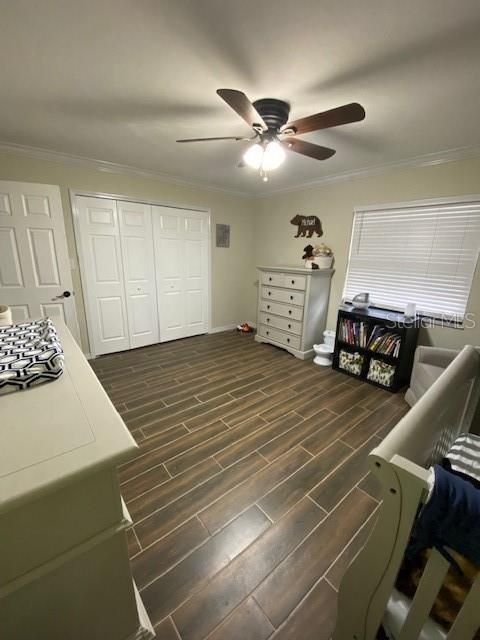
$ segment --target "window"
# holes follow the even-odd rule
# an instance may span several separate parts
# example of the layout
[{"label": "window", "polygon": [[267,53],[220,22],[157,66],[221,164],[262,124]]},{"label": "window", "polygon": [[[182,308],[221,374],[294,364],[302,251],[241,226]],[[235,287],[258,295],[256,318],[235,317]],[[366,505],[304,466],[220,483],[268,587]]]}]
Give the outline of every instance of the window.
[{"label": "window", "polygon": [[425,201],[360,209],[355,209],[349,259],[343,297],[348,303],[359,292],[369,292],[372,305],[382,308],[403,311],[408,302],[415,303],[420,315],[463,323],[480,246],[480,198],[462,199],[457,200]]}]

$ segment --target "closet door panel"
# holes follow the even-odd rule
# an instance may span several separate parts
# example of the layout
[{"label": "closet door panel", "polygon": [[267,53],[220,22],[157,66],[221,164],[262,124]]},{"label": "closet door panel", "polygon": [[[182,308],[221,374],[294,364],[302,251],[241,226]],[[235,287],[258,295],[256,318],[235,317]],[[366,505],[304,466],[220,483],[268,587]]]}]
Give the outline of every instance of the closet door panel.
[{"label": "closet door panel", "polygon": [[148,283],[150,275],[148,268],[148,256],[145,251],[145,239],[136,237],[122,236],[122,242],[125,276],[129,279],[125,281],[133,285]]},{"label": "closet door panel", "polygon": [[118,347],[119,342],[122,346],[128,338],[127,324],[123,296],[123,288],[121,262],[118,239],[114,236],[89,235],[92,263],[86,269],[93,271],[93,286],[96,304],[95,313],[98,331],[96,338],[105,349],[102,353],[128,348],[128,342],[126,347]]},{"label": "closet door panel", "polygon": [[[155,254],[160,324],[160,338],[162,342],[184,337],[184,316],[185,302],[183,292],[183,255],[182,240],[179,228],[179,221],[170,216],[160,214],[157,221],[154,216],[154,229],[156,225],[155,242]],[[168,226],[164,224],[167,219]]]},{"label": "closet door panel", "polygon": [[205,321],[203,299],[203,292],[200,290],[192,290],[187,292],[186,293],[186,325],[189,330],[195,330],[199,327],[203,328]]},{"label": "closet door panel", "polygon": [[176,339],[174,338],[183,337],[184,313],[183,315],[184,303],[183,297],[181,291],[174,291],[170,292],[166,292],[163,297],[164,311],[162,318],[164,321],[164,330],[165,340]]},{"label": "closet door panel", "polygon": [[101,198],[77,197],[76,201],[77,211],[77,242],[81,259],[83,290],[85,299],[91,351],[96,355],[120,351],[130,348],[125,297],[122,258],[116,201]]},{"label": "closet door panel", "polygon": [[206,229],[206,221],[202,214],[200,214],[197,212],[185,213],[185,222],[184,226],[186,234],[192,237],[196,235],[201,236],[205,235]]},{"label": "closet door panel", "polygon": [[[129,305],[130,305],[129,322],[129,327],[131,339],[134,340],[141,337],[150,336],[154,333],[158,332],[152,332],[151,304],[151,296],[147,294],[130,294]],[[154,337],[154,342],[158,342],[158,338]],[[132,345],[133,346],[140,346],[140,344]]]},{"label": "closet door panel", "polygon": [[122,339],[125,335],[125,322],[123,301],[121,297],[103,297],[97,299],[97,310],[100,327],[100,334],[103,341]]},{"label": "closet door panel", "polygon": [[163,234],[169,234],[169,233],[177,235],[180,233],[180,227],[183,221],[183,217],[180,216],[177,210],[171,209],[172,213],[167,213],[170,209],[166,207],[160,207],[158,206],[153,208],[157,211],[158,219],[158,227],[159,231]]},{"label": "closet door panel", "polygon": [[131,347],[140,347],[155,343],[159,340],[156,286],[153,247],[151,215],[151,206],[146,204],[117,201],[117,207],[118,213],[125,285],[126,303],[130,342]]},{"label": "closet door panel", "polygon": [[183,270],[182,260],[184,260],[180,237],[163,237],[161,236],[158,241],[155,253],[159,271],[157,275],[162,283],[181,283]]},{"label": "closet door panel", "polygon": [[120,285],[122,277],[119,271],[120,263],[120,257],[118,253],[118,242],[116,237],[112,236],[91,235],[89,238],[91,253],[93,260],[92,269],[93,267],[95,282],[98,284],[105,284]]},{"label": "closet door panel", "polygon": [[207,310],[208,292],[208,227],[206,215],[198,212],[185,213],[183,237],[185,250],[184,279],[184,289],[186,304],[186,335],[193,335],[207,332],[208,328]]},{"label": "closet door panel", "polygon": [[202,240],[190,239],[185,240],[185,276],[188,282],[194,282],[204,278],[203,268],[203,247]]},{"label": "closet door panel", "polygon": [[208,332],[208,246],[209,237],[207,213],[157,206],[152,208],[160,324],[160,338],[162,342]]}]

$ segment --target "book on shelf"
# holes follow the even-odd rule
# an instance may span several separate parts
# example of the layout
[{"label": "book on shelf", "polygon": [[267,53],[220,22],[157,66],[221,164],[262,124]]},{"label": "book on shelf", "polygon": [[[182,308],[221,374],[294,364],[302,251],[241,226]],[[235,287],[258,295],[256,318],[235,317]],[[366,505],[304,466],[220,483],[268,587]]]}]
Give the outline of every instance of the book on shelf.
[{"label": "book on shelf", "polygon": [[344,343],[359,347],[365,348],[367,343],[367,323],[359,321],[355,321],[348,319],[341,319],[338,330],[338,339]]},{"label": "book on shelf", "polygon": [[394,357],[398,357],[401,345],[401,336],[397,333],[388,330],[385,326],[375,325],[371,333],[366,347],[371,351],[382,354]]}]

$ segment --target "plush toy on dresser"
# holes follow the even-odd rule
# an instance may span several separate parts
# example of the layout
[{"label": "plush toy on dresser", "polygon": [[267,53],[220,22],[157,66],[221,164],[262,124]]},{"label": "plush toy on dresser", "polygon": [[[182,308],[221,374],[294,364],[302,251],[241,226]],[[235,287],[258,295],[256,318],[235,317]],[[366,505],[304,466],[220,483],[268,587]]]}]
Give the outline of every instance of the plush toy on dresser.
[{"label": "plush toy on dresser", "polygon": [[315,262],[314,247],[311,245],[307,245],[304,249],[304,254],[302,257],[303,260],[305,260],[305,267],[309,269],[319,269],[319,265]]},{"label": "plush toy on dresser", "polygon": [[318,269],[331,268],[333,260],[333,252],[328,246],[322,243],[314,247],[311,245],[304,246],[304,254],[302,258],[305,262],[305,268],[310,269]]}]

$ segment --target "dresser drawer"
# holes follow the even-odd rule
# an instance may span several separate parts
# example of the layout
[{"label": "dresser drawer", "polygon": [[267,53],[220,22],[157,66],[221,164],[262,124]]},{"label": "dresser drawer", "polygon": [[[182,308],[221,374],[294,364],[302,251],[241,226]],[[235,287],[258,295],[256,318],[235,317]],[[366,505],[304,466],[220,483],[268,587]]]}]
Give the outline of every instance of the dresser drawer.
[{"label": "dresser drawer", "polygon": [[265,313],[261,312],[259,315],[259,322],[264,325],[270,327],[276,328],[299,335],[301,335],[302,331],[302,323],[300,322],[285,318],[276,316],[269,313]]},{"label": "dresser drawer", "polygon": [[306,290],[306,276],[293,274],[274,272],[261,272],[261,284],[266,285],[291,288],[291,289]]},{"label": "dresser drawer", "polygon": [[305,294],[301,292],[290,290],[262,286],[261,294],[263,299],[270,300],[300,306],[304,305]]},{"label": "dresser drawer", "polygon": [[115,470],[103,470],[78,477],[76,481],[71,481],[56,489],[31,498],[4,514],[0,519],[0,563],[2,567],[0,575],[0,587],[28,572],[51,561],[72,549],[76,548],[122,521],[122,511],[120,495]]},{"label": "dresser drawer", "polygon": [[285,274],[277,272],[261,272],[261,283],[265,285],[277,286],[282,287],[284,286],[285,278]]},{"label": "dresser drawer", "polygon": [[277,329],[273,328],[263,325],[259,325],[258,332],[259,335],[286,346],[299,350],[301,341],[300,337],[289,334]]},{"label": "dresser drawer", "polygon": [[260,312],[263,312],[278,315],[295,320],[301,321],[303,317],[303,308],[297,307],[292,306],[262,299],[259,304],[259,308]]},{"label": "dresser drawer", "polygon": [[304,290],[306,289],[306,276],[293,274],[284,274],[284,286],[291,289]]}]

